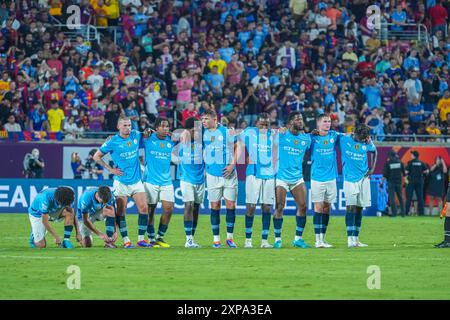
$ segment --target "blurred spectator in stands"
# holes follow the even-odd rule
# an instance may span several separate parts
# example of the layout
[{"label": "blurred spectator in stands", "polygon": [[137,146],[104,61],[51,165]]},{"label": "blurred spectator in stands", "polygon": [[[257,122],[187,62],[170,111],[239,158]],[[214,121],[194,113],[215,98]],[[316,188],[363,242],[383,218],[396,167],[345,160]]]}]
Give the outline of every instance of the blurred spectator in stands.
[{"label": "blurred spectator in stands", "polygon": [[77,139],[77,137],[76,133],[78,132],[78,128],[76,123],[75,122],[75,118],[74,116],[70,116],[66,122],[64,124],[64,129],[65,139],[72,140]]},{"label": "blurred spectator in stands", "polygon": [[22,130],[20,124],[16,123],[15,116],[11,114],[8,118],[8,122],[5,124],[4,125],[4,129],[8,132],[21,132]]},{"label": "blurred spectator in stands", "polygon": [[444,94],[438,102],[437,107],[440,113],[440,119],[441,121],[445,121],[447,117],[447,114],[450,113],[450,91],[445,89]]},{"label": "blurred spectator in stands", "polygon": [[48,120],[51,133],[52,132],[60,132],[63,128],[63,123],[65,118],[63,110],[59,107],[59,101],[57,100],[51,100],[51,107],[47,112]]},{"label": "blurred spectator in stands", "polygon": [[114,132],[117,130],[117,126],[118,120],[122,112],[119,107],[120,106],[116,103],[110,103],[107,108],[107,110],[104,116],[105,121],[104,126],[104,130],[107,132]]},{"label": "blurred spectator in stands", "polygon": [[98,98],[94,98],[92,102],[92,105],[88,112],[89,122],[89,127],[90,131],[95,132],[99,132],[103,131],[103,127],[104,119],[105,112],[99,108],[99,105]]},{"label": "blurred spectator in stands", "polygon": [[446,9],[442,4],[442,0],[437,0],[435,5],[430,8],[429,9],[429,14],[431,19],[432,29],[433,34],[440,30],[443,34],[447,34],[446,30],[447,28],[448,13]]},{"label": "blurred spectator in stands", "polygon": [[413,132],[417,132],[417,129],[420,123],[422,123],[424,119],[424,108],[419,99],[415,98],[412,103],[409,103],[408,106],[409,116],[409,120],[411,124],[411,129]]}]

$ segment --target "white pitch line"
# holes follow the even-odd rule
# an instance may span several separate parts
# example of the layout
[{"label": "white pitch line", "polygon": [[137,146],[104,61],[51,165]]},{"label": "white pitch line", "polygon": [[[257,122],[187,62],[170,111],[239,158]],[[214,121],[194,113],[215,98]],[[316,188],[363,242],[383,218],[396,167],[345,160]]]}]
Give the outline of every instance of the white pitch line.
[{"label": "white pitch line", "polygon": [[10,258],[29,259],[78,259],[78,257],[63,257],[45,256],[22,256],[4,255],[0,255],[0,258]]}]

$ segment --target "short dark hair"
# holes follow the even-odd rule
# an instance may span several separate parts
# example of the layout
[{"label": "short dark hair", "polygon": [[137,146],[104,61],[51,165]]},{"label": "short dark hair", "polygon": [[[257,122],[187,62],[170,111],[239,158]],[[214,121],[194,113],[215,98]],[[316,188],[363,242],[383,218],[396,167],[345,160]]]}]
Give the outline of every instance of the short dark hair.
[{"label": "short dark hair", "polygon": [[215,110],[211,109],[207,109],[209,110],[205,110],[203,114],[204,116],[208,116],[215,117],[217,118],[217,114]]},{"label": "short dark hair", "polygon": [[288,116],[287,121],[287,123],[288,123],[292,121],[292,119],[293,121],[295,117],[299,115],[302,116],[300,112],[296,111],[291,112]]},{"label": "short dark hair", "polygon": [[73,204],[75,196],[74,191],[69,187],[58,187],[55,192],[55,198],[58,203],[62,206],[65,207],[70,206]]},{"label": "short dark hair", "polygon": [[324,118],[327,117],[331,119],[331,118],[330,114],[326,113],[322,113],[318,115],[316,120],[319,121]]},{"label": "short dark hair", "polygon": [[170,126],[170,124],[169,120],[165,117],[159,117],[157,118],[156,118],[154,126],[156,127],[154,128],[157,128],[161,126],[163,122],[167,122]]},{"label": "short dark hair", "polygon": [[366,140],[370,135],[370,127],[363,123],[360,123],[356,125],[354,131],[355,135],[364,140]]},{"label": "short dark hair", "polygon": [[98,189],[98,196],[106,203],[107,203],[111,200],[112,196],[110,188],[107,186],[100,186]]}]

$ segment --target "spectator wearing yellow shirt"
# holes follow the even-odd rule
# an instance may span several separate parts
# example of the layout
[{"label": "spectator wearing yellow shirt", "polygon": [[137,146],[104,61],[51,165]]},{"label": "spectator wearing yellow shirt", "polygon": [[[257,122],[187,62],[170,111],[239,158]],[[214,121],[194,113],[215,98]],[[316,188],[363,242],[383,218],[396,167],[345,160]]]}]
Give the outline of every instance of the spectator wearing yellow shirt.
[{"label": "spectator wearing yellow shirt", "polygon": [[446,119],[447,113],[450,113],[450,92],[449,90],[445,90],[443,97],[438,101],[437,108],[438,109],[440,113],[440,117],[441,121],[445,121]]},{"label": "spectator wearing yellow shirt", "polygon": [[107,16],[108,18],[108,22],[109,26],[117,26],[119,21],[120,13],[119,0],[105,0]]},{"label": "spectator wearing yellow shirt", "polygon": [[209,69],[212,70],[213,67],[217,67],[217,70],[219,74],[223,75],[223,72],[227,65],[225,61],[221,59],[220,60],[220,55],[219,51],[215,51],[214,54],[213,58],[208,64]]},{"label": "spectator wearing yellow shirt", "polygon": [[51,109],[48,110],[47,114],[51,132],[58,132],[62,130],[63,126],[63,122],[65,118],[63,110],[59,107],[58,100],[52,100],[51,103]]},{"label": "spectator wearing yellow shirt", "polygon": [[93,9],[96,13],[96,25],[100,27],[107,27],[108,25],[108,7],[105,3],[104,0],[91,0],[91,5]]},{"label": "spectator wearing yellow shirt", "polygon": [[436,126],[436,121],[430,121],[426,129],[426,132],[431,135],[440,135],[442,134],[440,129]]},{"label": "spectator wearing yellow shirt", "polygon": [[351,62],[352,63],[356,63],[358,62],[358,58],[354,51],[353,50],[353,45],[352,43],[348,43],[346,47],[346,51],[342,56],[342,60],[346,60]]}]

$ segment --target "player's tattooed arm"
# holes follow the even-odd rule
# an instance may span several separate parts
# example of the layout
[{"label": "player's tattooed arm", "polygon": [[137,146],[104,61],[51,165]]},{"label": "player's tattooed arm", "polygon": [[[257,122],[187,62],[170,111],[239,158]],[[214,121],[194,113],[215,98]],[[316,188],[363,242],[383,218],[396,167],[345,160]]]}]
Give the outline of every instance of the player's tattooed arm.
[{"label": "player's tattooed arm", "polygon": [[100,150],[96,150],[98,151],[94,154],[93,158],[95,162],[105,168],[114,175],[121,176],[123,175],[123,173],[120,169],[116,168],[112,168],[110,165],[103,161],[103,159],[102,159],[104,155]]}]

